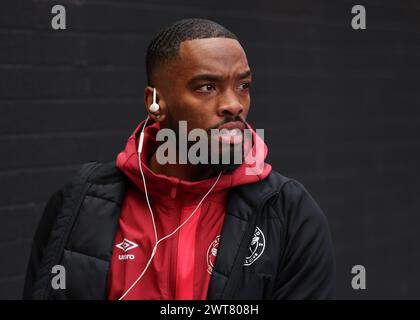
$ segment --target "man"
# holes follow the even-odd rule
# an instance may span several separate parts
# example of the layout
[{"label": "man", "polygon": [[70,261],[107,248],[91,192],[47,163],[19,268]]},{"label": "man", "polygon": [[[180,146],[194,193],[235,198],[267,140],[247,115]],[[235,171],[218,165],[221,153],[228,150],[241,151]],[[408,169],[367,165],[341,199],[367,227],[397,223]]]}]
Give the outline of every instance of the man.
[{"label": "man", "polygon": [[[146,59],[148,83],[143,95],[149,119],[140,123],[128,140],[126,147],[117,157],[116,162],[104,164],[93,162],[85,164],[74,179],[51,197],[36,233],[27,273],[24,295],[28,299],[320,299],[333,298],[335,289],[335,269],[332,244],[326,219],[321,210],[301,184],[274,171],[269,164],[264,163],[268,148],[257,149],[260,139],[245,120],[250,106],[251,73],[245,53],[236,36],[215,22],[202,19],[184,19],[159,32],[149,46]],[[206,145],[211,149],[208,158],[218,160],[227,154],[232,155],[239,149],[245,157],[241,162],[203,163],[196,165],[180,151],[183,140],[172,143],[177,152],[176,163],[164,163],[160,148],[164,145],[157,135],[164,129],[172,129],[179,137],[196,129],[205,130],[211,140]],[[65,288],[50,285],[54,275],[51,271],[55,265],[63,266],[65,271]],[[245,160],[254,152],[263,161],[253,166]],[[252,131],[251,139],[244,139],[247,128]],[[194,145],[188,140],[187,148],[190,152]],[[216,129],[220,129],[216,135],[209,134]]]}]

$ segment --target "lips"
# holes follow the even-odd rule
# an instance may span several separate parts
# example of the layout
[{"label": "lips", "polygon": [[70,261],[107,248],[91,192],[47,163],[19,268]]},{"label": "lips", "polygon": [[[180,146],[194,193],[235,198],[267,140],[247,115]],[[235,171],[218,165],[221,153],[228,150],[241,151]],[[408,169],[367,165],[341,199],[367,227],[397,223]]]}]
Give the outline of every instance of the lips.
[{"label": "lips", "polygon": [[242,133],[245,128],[245,126],[242,122],[238,121],[232,121],[222,125],[217,128],[218,130],[218,134],[216,134],[216,138],[220,139],[221,143],[234,144],[241,143],[243,139]]},{"label": "lips", "polygon": [[245,124],[239,121],[230,121],[232,122],[228,122],[218,127],[218,130],[221,131],[224,129],[231,131],[232,130],[236,129],[240,131],[241,133],[245,128]]}]

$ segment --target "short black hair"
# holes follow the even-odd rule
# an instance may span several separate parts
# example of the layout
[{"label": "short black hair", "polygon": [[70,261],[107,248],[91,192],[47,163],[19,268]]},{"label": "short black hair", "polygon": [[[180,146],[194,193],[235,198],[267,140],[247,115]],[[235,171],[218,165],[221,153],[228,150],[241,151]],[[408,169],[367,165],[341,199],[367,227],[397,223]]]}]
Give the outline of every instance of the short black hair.
[{"label": "short black hair", "polygon": [[147,79],[148,85],[152,85],[153,70],[165,61],[178,57],[180,43],[187,40],[214,38],[228,38],[238,40],[237,36],[219,24],[211,20],[196,18],[189,18],[180,20],[171,25],[160,30],[150,43],[147,50],[146,59],[146,63]]}]

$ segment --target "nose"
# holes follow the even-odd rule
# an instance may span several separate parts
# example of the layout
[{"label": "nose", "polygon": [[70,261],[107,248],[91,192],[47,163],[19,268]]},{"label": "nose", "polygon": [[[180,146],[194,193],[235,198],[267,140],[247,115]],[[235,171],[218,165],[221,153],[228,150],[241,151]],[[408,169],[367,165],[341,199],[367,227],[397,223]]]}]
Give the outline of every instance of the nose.
[{"label": "nose", "polygon": [[236,94],[234,93],[227,93],[222,98],[218,108],[218,115],[222,117],[226,117],[227,116],[231,117],[235,117],[242,114],[244,108],[240,100]]}]

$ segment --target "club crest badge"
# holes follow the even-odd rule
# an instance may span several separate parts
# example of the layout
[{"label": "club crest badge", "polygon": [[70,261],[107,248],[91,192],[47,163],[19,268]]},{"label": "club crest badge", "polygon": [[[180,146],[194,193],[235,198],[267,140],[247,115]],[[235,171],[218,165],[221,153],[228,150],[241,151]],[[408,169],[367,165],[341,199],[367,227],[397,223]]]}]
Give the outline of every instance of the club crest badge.
[{"label": "club crest badge", "polygon": [[244,262],[244,266],[249,266],[253,263],[261,256],[264,251],[265,247],[265,237],[262,231],[261,231],[257,226],[255,230],[248,249],[249,249],[249,253]]},{"label": "club crest badge", "polygon": [[216,257],[218,252],[220,240],[220,235],[218,235],[208,248],[206,256],[207,258],[207,272],[210,274],[212,274],[213,269],[215,262]]}]

